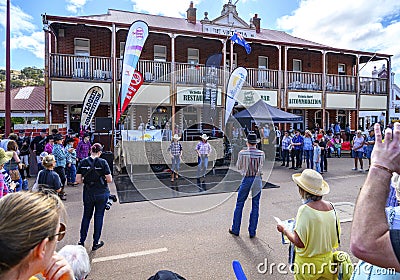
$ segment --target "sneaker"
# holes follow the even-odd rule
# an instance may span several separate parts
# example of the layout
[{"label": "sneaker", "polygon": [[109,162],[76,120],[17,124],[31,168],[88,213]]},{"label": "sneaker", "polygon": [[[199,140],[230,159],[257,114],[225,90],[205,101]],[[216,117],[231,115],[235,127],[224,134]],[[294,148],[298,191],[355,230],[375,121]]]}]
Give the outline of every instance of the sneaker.
[{"label": "sneaker", "polygon": [[362,172],[363,172],[365,171],[361,168],[357,171]]},{"label": "sneaker", "polygon": [[94,244],[93,243],[92,250],[93,251],[94,251],[100,248],[104,245],[104,242],[102,241],[98,242],[100,243]]},{"label": "sneaker", "polygon": [[359,169],[355,168],[352,168],[353,171],[357,171]]}]

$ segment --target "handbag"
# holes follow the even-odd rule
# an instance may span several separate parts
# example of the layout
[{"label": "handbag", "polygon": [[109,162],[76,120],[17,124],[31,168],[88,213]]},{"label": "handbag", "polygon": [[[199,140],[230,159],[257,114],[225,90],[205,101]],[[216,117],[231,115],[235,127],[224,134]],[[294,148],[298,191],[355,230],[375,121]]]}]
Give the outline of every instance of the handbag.
[{"label": "handbag", "polygon": [[[338,275],[338,280],[350,280],[352,276],[354,269],[354,267],[351,261],[350,255],[347,252],[343,251],[337,250],[333,252],[333,256],[332,263],[337,265],[336,266],[337,268],[336,272]],[[336,230],[338,242],[338,243],[340,247],[340,238],[338,228],[338,219],[337,214],[335,208],[332,203],[330,203],[332,206],[335,214],[336,226]]]},{"label": "handbag", "polygon": [[9,174],[12,181],[18,181],[20,178],[20,173],[18,169],[11,169],[13,170],[9,170]]}]

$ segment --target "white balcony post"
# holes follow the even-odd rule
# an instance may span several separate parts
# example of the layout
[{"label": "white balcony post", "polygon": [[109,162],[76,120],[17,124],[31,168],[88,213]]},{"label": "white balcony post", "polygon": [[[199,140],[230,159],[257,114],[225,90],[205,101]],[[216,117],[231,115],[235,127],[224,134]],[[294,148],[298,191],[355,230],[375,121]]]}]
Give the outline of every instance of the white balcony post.
[{"label": "white balcony post", "polygon": [[[322,52],[322,62],[323,66],[322,81],[322,120],[322,126],[323,128],[327,128],[327,127],[323,127],[326,125],[326,83],[326,77],[327,77],[326,73],[326,69],[327,59],[326,52],[324,49]],[[329,126],[329,124],[327,124],[327,126]]]},{"label": "white balcony post", "polygon": [[171,75],[170,77],[171,81],[170,98],[171,96],[170,102],[172,106],[171,111],[171,126],[170,126],[172,130],[173,131],[175,127],[175,121],[176,107],[175,109],[176,103],[176,99],[177,89],[176,83],[175,62],[175,34],[169,34],[169,35],[171,39]]}]

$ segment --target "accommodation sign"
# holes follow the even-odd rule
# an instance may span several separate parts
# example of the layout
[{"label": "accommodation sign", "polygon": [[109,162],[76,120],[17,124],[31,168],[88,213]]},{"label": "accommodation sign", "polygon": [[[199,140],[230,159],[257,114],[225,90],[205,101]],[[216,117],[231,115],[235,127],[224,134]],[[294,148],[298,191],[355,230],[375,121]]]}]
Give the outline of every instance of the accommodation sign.
[{"label": "accommodation sign", "polygon": [[[178,87],[177,96],[177,104],[180,105],[186,105],[184,104],[191,105],[202,105],[203,103],[203,90],[204,89],[195,87],[191,88],[182,87]],[[221,89],[218,88],[217,93],[217,105],[221,105]]]},{"label": "accommodation sign", "polygon": [[322,97],[321,93],[296,92],[289,92],[288,101],[288,107],[297,108],[321,108],[322,106]]}]

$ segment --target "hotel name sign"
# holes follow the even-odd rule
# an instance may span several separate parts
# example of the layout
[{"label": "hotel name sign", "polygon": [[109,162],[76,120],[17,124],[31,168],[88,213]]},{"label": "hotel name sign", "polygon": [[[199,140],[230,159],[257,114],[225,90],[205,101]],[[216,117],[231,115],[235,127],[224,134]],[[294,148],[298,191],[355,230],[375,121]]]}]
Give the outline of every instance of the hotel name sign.
[{"label": "hotel name sign", "polygon": [[203,32],[206,33],[216,34],[218,35],[231,36],[236,32],[240,34],[245,38],[255,38],[256,36],[256,31],[251,29],[232,28],[233,27],[208,24],[203,24]]}]

